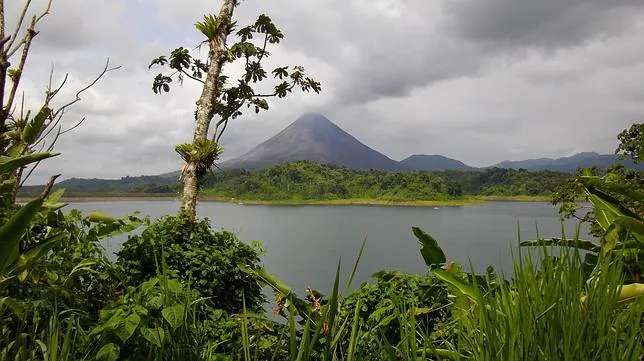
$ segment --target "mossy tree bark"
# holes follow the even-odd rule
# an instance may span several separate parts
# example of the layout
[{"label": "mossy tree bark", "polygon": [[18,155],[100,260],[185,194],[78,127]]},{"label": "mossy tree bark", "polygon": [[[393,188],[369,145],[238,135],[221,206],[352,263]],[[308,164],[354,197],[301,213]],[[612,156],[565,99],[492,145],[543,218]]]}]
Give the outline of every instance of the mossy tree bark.
[{"label": "mossy tree bark", "polygon": [[[237,0],[224,0],[217,19],[220,23],[215,34],[207,40],[209,48],[208,69],[201,94],[196,104],[196,125],[192,143],[207,140],[211,122],[214,115],[214,106],[220,91],[219,86],[222,69],[227,57],[226,40],[229,34],[234,8],[237,4]],[[188,160],[183,169],[183,186],[181,211],[192,218],[196,217],[196,208],[198,195],[200,188],[201,174],[199,174],[200,164],[193,160]]]}]

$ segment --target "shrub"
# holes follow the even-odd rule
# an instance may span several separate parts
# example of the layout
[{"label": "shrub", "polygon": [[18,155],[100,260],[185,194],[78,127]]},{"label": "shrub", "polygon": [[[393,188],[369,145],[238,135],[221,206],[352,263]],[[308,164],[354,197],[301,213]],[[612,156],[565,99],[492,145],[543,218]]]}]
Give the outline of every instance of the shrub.
[{"label": "shrub", "polygon": [[200,360],[203,345],[196,342],[195,333],[194,313],[200,301],[197,292],[183,287],[181,282],[163,275],[148,280],[136,287],[129,287],[126,293],[117,300],[101,310],[98,325],[90,332],[89,337],[95,339],[96,359],[101,360]]},{"label": "shrub", "polygon": [[[353,351],[368,358],[381,358],[387,356],[382,345],[385,341],[393,346],[401,343],[401,322],[410,322],[400,315],[401,308],[413,307],[417,329],[422,332],[425,336],[429,336],[439,329],[441,325],[449,321],[450,316],[446,306],[448,303],[446,287],[429,275],[415,275],[392,271],[381,271],[373,275],[375,283],[364,283],[347,297],[340,312],[340,319],[355,317],[355,307],[359,304],[360,308],[357,314],[359,324],[361,329],[359,333],[360,341]],[[348,344],[343,347],[348,348]]]},{"label": "shrub", "polygon": [[195,221],[179,216],[175,217],[167,216],[155,222],[140,235],[132,236],[126,241],[118,255],[117,263],[123,267],[128,284],[137,285],[156,276],[163,253],[168,272],[199,292],[203,297],[207,297],[205,304],[213,309],[221,309],[231,314],[241,312],[244,297],[249,309],[260,310],[264,300],[260,286],[254,278],[238,269],[237,263],[255,265],[260,261],[259,250],[242,242],[232,233],[224,231],[213,232],[208,220]]}]

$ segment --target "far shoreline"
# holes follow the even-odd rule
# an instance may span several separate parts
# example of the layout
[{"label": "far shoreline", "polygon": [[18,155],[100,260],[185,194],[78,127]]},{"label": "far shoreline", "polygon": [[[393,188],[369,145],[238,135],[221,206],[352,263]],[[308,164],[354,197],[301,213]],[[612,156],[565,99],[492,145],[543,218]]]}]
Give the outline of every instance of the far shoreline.
[{"label": "far shoreline", "polygon": [[[470,196],[462,199],[446,200],[407,200],[397,201],[377,199],[344,199],[322,200],[271,200],[243,199],[209,195],[199,197],[200,202],[212,202],[233,203],[241,205],[293,206],[305,206],[310,205],[327,206],[340,205],[387,206],[412,207],[450,207],[482,204],[488,202],[550,202],[550,196],[529,196],[525,195],[513,196]],[[179,196],[175,194],[163,193],[70,193],[63,196],[60,201],[74,203],[101,202],[151,201],[166,201],[179,200]],[[18,197],[18,202],[25,202],[34,199],[37,195],[24,195]]]}]

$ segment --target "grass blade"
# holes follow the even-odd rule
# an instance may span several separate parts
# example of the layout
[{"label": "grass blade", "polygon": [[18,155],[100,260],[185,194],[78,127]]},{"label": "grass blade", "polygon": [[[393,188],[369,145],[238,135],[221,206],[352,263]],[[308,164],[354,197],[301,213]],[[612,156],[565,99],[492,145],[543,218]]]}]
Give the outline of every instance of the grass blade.
[{"label": "grass blade", "polygon": [[[329,301],[328,328],[328,334],[327,339],[332,341],[334,333],[333,334],[333,329],[338,308],[338,295],[339,279],[341,264],[341,258],[338,263],[334,285],[334,286],[331,298]],[[327,342],[325,348],[324,359],[330,361],[331,361],[331,342]]]}]

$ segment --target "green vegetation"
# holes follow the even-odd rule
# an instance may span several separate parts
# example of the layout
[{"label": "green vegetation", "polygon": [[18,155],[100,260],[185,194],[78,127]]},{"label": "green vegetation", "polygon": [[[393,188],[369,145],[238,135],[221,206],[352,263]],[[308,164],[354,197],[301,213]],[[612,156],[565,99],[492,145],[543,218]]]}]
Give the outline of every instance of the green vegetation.
[{"label": "green vegetation", "polygon": [[[566,173],[547,171],[532,172],[521,170],[495,168],[481,171],[387,172],[354,170],[338,166],[309,161],[296,161],[261,170],[232,169],[214,172],[204,178],[201,198],[205,200],[241,202],[248,204],[360,204],[431,206],[463,205],[497,200],[522,201],[549,201],[551,192],[566,182],[570,175]],[[71,192],[66,193],[70,198],[102,198],[152,196],[161,197],[172,197],[179,191],[178,185],[169,178],[159,177],[126,177],[119,180],[82,180],[72,179],[64,181],[62,187]],[[20,194],[26,197],[40,191],[38,187],[29,187]]]},{"label": "green vegetation", "polygon": [[[195,219],[197,200],[204,176],[212,169],[224,149],[218,144],[230,122],[243,115],[244,107],[254,109],[255,113],[270,109],[267,99],[288,97],[295,90],[321,92],[320,83],[306,75],[303,66],[277,66],[268,73],[264,67],[271,54],[266,48],[280,43],[285,36],[266,14],[259,15],[254,23],[242,27],[233,19],[234,10],[240,3],[236,0],[223,0],[218,15],[205,15],[202,21],[196,23],[195,28],[206,38],[198,45],[209,48],[205,59],[200,59],[188,50],[192,45],[187,48],[181,47],[172,50],[168,56],[161,56],[153,60],[149,67],[160,66],[167,69],[169,73],[160,73],[154,78],[152,88],[155,94],[169,93],[174,78],[181,85],[186,78],[201,83],[202,91],[196,103],[194,136],[192,142],[177,145],[175,149],[185,163],[182,169],[181,212]],[[242,74],[238,79],[231,80],[223,71],[224,65],[232,65],[236,63],[241,66]],[[209,131],[214,120],[214,135]],[[232,45],[226,42],[232,40],[237,40]]]},{"label": "green vegetation", "polygon": [[197,222],[181,217],[166,216],[145,229],[141,234],[129,238],[118,253],[118,265],[123,268],[127,284],[138,285],[151,279],[157,275],[158,266],[162,256],[169,274],[180,279],[192,280],[191,287],[206,299],[203,304],[214,310],[222,310],[230,314],[241,312],[242,299],[246,299],[246,306],[255,311],[261,309],[264,299],[256,282],[237,268],[236,263],[255,264],[260,261],[261,245],[255,244],[255,248],[239,241],[234,234],[225,231],[214,233],[211,229],[210,222],[207,218]]},{"label": "green vegetation", "polygon": [[360,171],[337,166],[307,161],[297,161],[261,170],[229,170],[215,173],[204,180],[204,195],[208,197],[233,198],[254,201],[288,201],[293,202],[351,200],[367,200],[377,202],[432,201],[471,200],[477,196],[507,198],[519,196],[543,198],[568,179],[569,174],[548,171],[534,172],[497,168],[481,171],[400,172]]},{"label": "green vegetation", "polygon": [[[644,230],[642,173],[615,167],[600,177],[595,170],[581,170],[577,176],[557,187],[553,202],[562,203],[562,214],[590,222],[599,241],[560,237],[522,242],[511,280],[489,268],[484,275],[464,271],[464,267],[451,261],[431,235],[416,227],[412,229],[429,272],[419,275],[382,271],[353,291],[352,285],[366,242],[362,246],[346,283],[341,281],[339,260],[330,296],[309,288],[303,297],[259,265],[262,249],[244,244],[229,232],[213,232],[207,220],[198,221],[191,213],[161,219],[152,224],[136,213],[119,219],[97,212],[84,215],[60,202],[63,191],[52,191],[55,175],[35,200],[23,205],[16,203],[16,192],[35,166],[57,154],[35,151],[37,143],[50,124],[58,124],[64,111],[50,109],[49,102],[56,92],[47,92],[45,104],[32,114],[14,113],[13,100],[39,17],[34,17],[23,40],[0,33],[0,78],[11,89],[8,101],[0,90],[0,332],[0,360],[86,360],[90,361],[143,360],[204,360],[448,360],[640,360],[644,352],[644,284],[640,283],[644,252]],[[556,187],[556,172],[533,173],[494,169],[482,172],[394,173],[362,172],[298,161],[264,171],[220,173],[214,187],[226,195],[287,200],[294,195],[306,199],[378,199],[386,201],[413,199],[458,200],[467,195],[492,196],[541,195]],[[617,152],[641,162],[641,123],[618,136],[622,143]],[[206,37],[228,36],[232,6],[223,20],[210,16],[197,26]],[[130,236],[114,263],[107,258],[101,240],[130,232],[145,226],[142,234]],[[262,311],[261,286],[271,287],[275,292],[277,321]],[[239,34],[242,38],[253,32],[279,37],[270,20],[265,19]],[[17,69],[8,69],[9,54],[25,49]],[[580,215],[575,202],[581,196],[592,204],[592,211]],[[185,158],[191,157],[188,146],[180,148]],[[248,45],[238,51],[256,52],[257,48]],[[167,80],[161,79],[158,90],[167,89]],[[202,160],[186,159],[189,164],[203,165]],[[169,64],[181,73],[186,65]],[[213,143],[194,142],[205,150]]]}]

